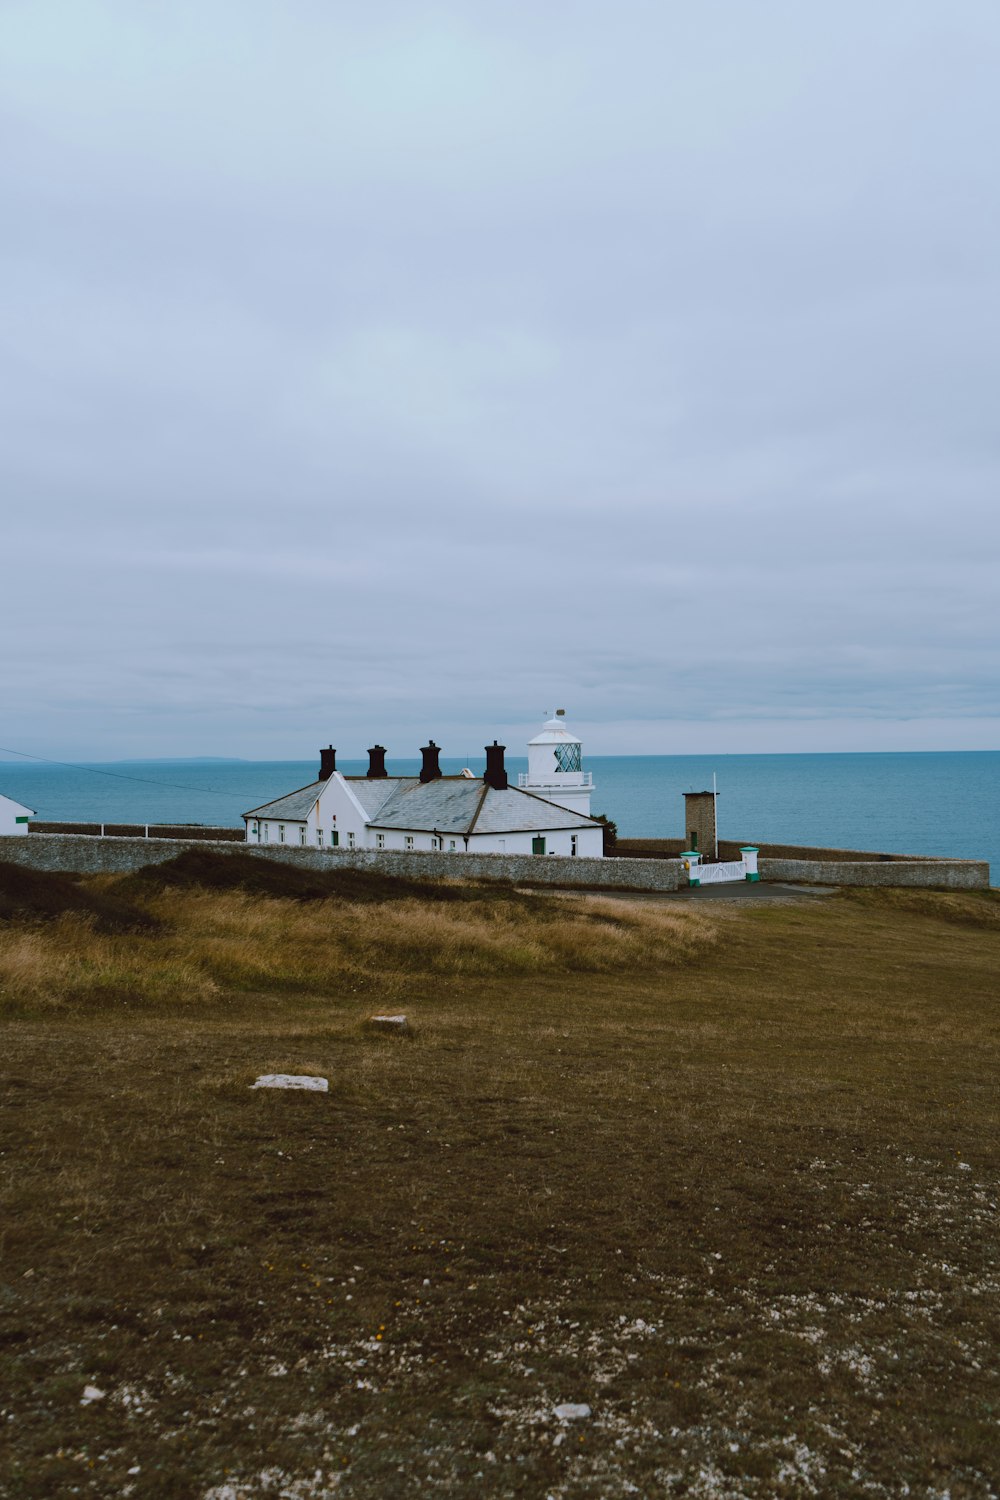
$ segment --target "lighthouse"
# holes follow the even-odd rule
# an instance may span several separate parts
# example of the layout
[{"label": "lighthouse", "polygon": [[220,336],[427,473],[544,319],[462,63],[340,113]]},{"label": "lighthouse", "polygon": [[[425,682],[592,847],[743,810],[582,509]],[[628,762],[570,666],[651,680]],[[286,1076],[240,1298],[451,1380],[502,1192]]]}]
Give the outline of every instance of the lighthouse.
[{"label": "lighthouse", "polygon": [[519,788],[589,818],[593,785],[591,773],[584,771],[582,765],[582,741],[570,732],[565,723],[565,710],[557,709],[554,717],[545,722],[541,732],[528,742],[528,771],[519,775]]}]

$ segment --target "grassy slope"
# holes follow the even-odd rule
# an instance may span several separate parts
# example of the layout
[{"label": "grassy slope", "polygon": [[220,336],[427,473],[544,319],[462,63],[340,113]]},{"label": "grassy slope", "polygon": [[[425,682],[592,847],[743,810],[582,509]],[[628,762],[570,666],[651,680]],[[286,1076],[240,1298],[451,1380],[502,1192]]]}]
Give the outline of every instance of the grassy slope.
[{"label": "grassy slope", "polygon": [[[480,899],[469,904],[464,936],[437,928],[441,906],[391,901],[364,914],[376,944],[359,958],[353,909],[170,889],[145,898],[167,933],[92,938],[69,920],[4,935],[7,948],[29,936],[67,964],[67,945],[124,944],[144,963],[183,943],[187,976],[177,997],[155,984],[124,1013],[110,988],[24,989],[7,1020],[1,1326],[8,1454],[0,1482],[4,1495],[293,1496],[467,1495],[868,1495],[993,1493],[997,1425],[996,984],[1000,939],[989,899],[866,894],[816,905],[718,911],[714,947],[704,918],[636,907],[612,972],[589,972],[612,933],[607,903],[545,901],[498,916],[499,938]],[[358,1023],[381,997],[381,980],[420,1028],[411,1042],[366,1037]],[[257,1072],[290,1070],[328,1075],[329,1096],[248,1091]],[[260,959],[286,927],[291,977],[232,965],[237,927]],[[590,1402],[592,1420],[564,1429],[550,1411],[558,1401]],[[333,924],[326,968],[312,918]],[[86,1382],[107,1394],[81,1407]]]}]

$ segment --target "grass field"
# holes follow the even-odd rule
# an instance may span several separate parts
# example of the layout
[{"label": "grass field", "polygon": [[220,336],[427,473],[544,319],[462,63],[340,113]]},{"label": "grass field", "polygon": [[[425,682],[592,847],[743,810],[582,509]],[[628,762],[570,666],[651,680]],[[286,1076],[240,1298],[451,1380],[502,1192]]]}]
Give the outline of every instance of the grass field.
[{"label": "grass field", "polygon": [[[26,1496],[244,1497],[545,1496],[993,1496],[999,1491],[997,1013],[1000,907],[995,893],[867,892],[799,904],[683,906],[369,881],[321,889],[252,889],[180,860],[176,871],[112,881],[0,874],[0,1002],[4,1047],[0,1222],[0,1494]],[[322,1073],[329,1094],[251,1090],[260,1072]],[[411,1039],[372,1036],[362,1022],[382,1008],[406,1011],[415,1029]],[[589,1418],[559,1419],[560,1403],[586,1403]]]}]

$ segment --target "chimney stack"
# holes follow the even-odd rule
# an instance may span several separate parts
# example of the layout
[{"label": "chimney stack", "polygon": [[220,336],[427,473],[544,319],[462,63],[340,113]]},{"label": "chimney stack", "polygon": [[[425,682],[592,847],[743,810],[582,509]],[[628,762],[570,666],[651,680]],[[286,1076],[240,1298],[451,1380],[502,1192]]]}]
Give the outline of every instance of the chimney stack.
[{"label": "chimney stack", "polygon": [[486,770],[483,778],[486,784],[496,790],[503,790],[508,788],[508,778],[504,763],[504,758],[506,746],[501,745],[495,740],[492,746],[485,746],[486,762]]},{"label": "chimney stack", "polygon": [[428,783],[443,776],[439,764],[440,747],[431,739],[427,746],[421,748],[423,763],[419,778],[422,783]]},{"label": "chimney stack", "polygon": [[320,753],[321,759],[318,780],[323,781],[328,781],[336,769],[336,750],[330,746],[321,749]]},{"label": "chimney stack", "polygon": [[386,748],[381,745],[377,745],[368,749],[369,759],[369,767],[367,773],[367,779],[385,779],[388,774],[385,767]]}]

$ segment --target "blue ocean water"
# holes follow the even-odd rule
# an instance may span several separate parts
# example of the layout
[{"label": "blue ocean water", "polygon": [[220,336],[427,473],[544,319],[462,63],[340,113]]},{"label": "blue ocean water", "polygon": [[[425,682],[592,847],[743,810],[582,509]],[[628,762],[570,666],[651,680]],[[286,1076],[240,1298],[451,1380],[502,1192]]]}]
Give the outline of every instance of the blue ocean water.
[{"label": "blue ocean water", "polygon": [[[718,779],[720,837],[744,840],[988,859],[996,881],[1000,865],[1000,751],[966,752],[704,756],[588,756],[585,763],[595,779],[594,812],[607,812],[625,837],[683,837],[683,792],[711,788],[713,771]],[[318,761],[117,762],[86,767],[60,767],[4,759],[0,761],[0,791],[35,810],[40,820],[241,825],[241,813],[316,779]],[[392,773],[417,774],[417,760],[391,760]],[[363,774],[368,761],[340,761],[340,770]],[[507,757],[512,778],[528,766],[525,758]],[[452,773],[461,769],[462,761],[444,759],[441,768]]]}]

